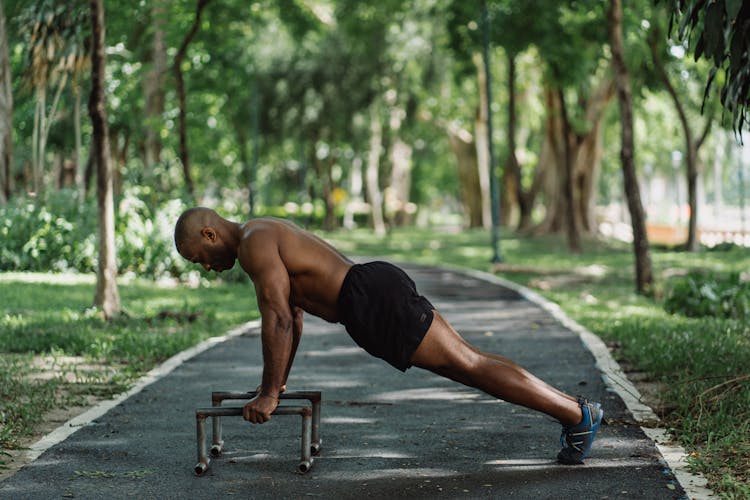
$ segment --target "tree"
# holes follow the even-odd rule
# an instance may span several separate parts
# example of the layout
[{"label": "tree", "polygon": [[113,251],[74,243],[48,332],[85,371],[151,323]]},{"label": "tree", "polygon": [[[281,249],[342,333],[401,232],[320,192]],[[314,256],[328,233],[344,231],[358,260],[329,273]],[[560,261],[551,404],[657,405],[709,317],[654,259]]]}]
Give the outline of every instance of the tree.
[{"label": "tree", "polygon": [[150,55],[150,68],[144,76],[143,84],[144,100],[145,135],[143,148],[144,152],[144,162],[147,170],[161,160],[161,148],[160,127],[162,115],[164,111],[164,83],[167,65],[164,26],[166,14],[165,0],[153,0],[151,7],[151,25],[153,30]]},{"label": "tree", "polygon": [[182,164],[186,188],[191,197],[195,200],[195,190],[190,168],[189,151],[187,137],[187,107],[182,64],[187,52],[187,49],[200,27],[202,11],[211,0],[197,0],[194,20],[190,29],[183,39],[181,44],[176,53],[173,62],[173,69],[175,76],[176,83],[179,102],[179,138],[180,142],[179,147],[180,159]]},{"label": "tree", "polygon": [[610,0],[609,15],[609,24],[612,58],[620,112],[621,128],[621,160],[625,190],[633,231],[633,243],[636,267],[636,291],[641,294],[651,294],[653,290],[653,278],[649,245],[645,225],[645,217],[635,170],[634,157],[635,151],[633,137],[632,95],[627,68],[625,63],[622,30],[622,7],[621,0]]},{"label": "tree", "polygon": [[[592,232],[595,228],[593,217],[593,203],[602,150],[602,122],[607,106],[615,93],[611,79],[603,69],[605,34],[598,1],[566,2],[539,0],[532,2],[516,2],[509,0],[494,0],[488,3],[493,25],[493,42],[505,50],[507,62],[507,101],[506,150],[503,177],[503,219],[518,207],[518,229],[527,229],[531,224],[531,217],[537,193],[544,192],[545,219],[533,230],[538,233],[566,231],[571,248],[578,248],[579,231]],[[536,165],[526,164],[518,158],[518,130],[516,62],[519,56],[533,47],[537,50],[545,68],[546,121]],[[475,5],[469,2],[452,2],[448,23],[452,48],[458,59],[472,60],[468,54],[479,46],[475,18]]]},{"label": "tree", "polygon": [[11,80],[11,71],[8,52],[8,41],[4,11],[2,3],[0,3],[0,205],[4,204],[11,196],[12,162],[12,131],[13,100]]},{"label": "tree", "polygon": [[725,76],[720,91],[721,101],[725,108],[731,112],[733,125],[736,131],[740,131],[746,122],[747,107],[750,102],[750,3],[742,0],[667,0],[667,6],[670,16],[670,27],[677,26],[676,34],[679,41],[686,41],[692,46],[696,60],[702,58],[709,60],[713,66],[707,81],[704,97],[708,95],[718,72],[722,72]]},{"label": "tree", "polygon": [[113,174],[111,165],[109,136],[106,107],[105,80],[106,55],[105,50],[105,22],[102,0],[90,0],[91,42],[92,51],[91,64],[91,89],[89,99],[89,112],[93,128],[92,147],[92,154],[97,173],[97,196],[99,220],[99,243],[96,294],[94,302],[96,306],[100,307],[105,318],[111,318],[120,313],[120,300],[116,280],[117,270],[115,240]]},{"label": "tree", "polygon": [[649,43],[652,59],[658,76],[674,103],[683,133],[685,142],[685,151],[688,194],[688,202],[690,210],[688,229],[688,236],[685,246],[688,251],[697,251],[701,245],[697,236],[697,223],[698,213],[697,190],[699,167],[699,151],[709,134],[713,120],[712,110],[706,118],[702,131],[697,135],[690,123],[694,121],[689,119],[687,109],[670,78],[667,72],[662,54],[662,48],[658,42],[663,39],[661,32],[656,25],[649,38]]}]

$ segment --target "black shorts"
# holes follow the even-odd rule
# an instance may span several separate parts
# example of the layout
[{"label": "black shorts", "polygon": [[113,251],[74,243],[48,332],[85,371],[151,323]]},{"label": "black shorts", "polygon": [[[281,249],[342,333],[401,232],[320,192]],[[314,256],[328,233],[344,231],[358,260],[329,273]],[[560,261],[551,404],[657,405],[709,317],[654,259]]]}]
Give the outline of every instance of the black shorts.
[{"label": "black shorts", "polygon": [[373,262],[365,264],[356,264],[350,269],[343,282],[337,303],[339,318],[349,334],[357,344],[371,354],[386,361],[400,370],[405,371],[411,366],[410,360],[432,323],[434,307],[427,299],[417,293],[415,284],[404,271],[393,265],[385,262]]}]

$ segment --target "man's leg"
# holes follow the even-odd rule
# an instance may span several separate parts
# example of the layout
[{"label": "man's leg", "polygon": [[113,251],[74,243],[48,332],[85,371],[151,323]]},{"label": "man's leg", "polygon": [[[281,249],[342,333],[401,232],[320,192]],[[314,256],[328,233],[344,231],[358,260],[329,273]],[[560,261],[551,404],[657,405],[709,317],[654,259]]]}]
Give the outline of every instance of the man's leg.
[{"label": "man's leg", "polygon": [[578,424],[582,418],[581,408],[576,399],[561,392],[542,381],[512,361],[501,356],[485,353],[470,344],[458,334],[455,330],[438,312],[434,310],[434,319],[427,333],[410,360],[413,365],[433,372],[468,386],[476,388],[500,399],[546,413],[567,426]]}]

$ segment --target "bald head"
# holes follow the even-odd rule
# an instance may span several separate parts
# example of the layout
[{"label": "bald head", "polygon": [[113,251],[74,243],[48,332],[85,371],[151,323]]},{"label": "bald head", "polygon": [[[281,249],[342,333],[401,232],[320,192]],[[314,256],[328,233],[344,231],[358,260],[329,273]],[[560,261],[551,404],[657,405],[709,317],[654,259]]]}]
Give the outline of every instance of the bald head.
[{"label": "bald head", "polygon": [[184,257],[193,262],[202,264],[204,268],[219,271],[231,268],[236,258],[239,239],[239,225],[231,222],[218,215],[215,211],[202,207],[196,207],[185,211],[178,219],[175,226],[174,237],[177,250]]},{"label": "bald head", "polygon": [[200,241],[202,229],[206,227],[215,227],[220,217],[216,212],[210,209],[202,207],[196,207],[186,210],[178,219],[175,227],[174,238],[177,249],[182,254],[184,249]]}]

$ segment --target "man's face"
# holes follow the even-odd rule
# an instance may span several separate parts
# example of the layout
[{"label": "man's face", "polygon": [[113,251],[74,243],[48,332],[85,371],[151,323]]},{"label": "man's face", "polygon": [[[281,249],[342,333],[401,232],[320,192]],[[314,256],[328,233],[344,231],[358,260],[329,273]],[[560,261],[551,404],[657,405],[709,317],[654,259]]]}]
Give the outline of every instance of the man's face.
[{"label": "man's face", "polygon": [[236,257],[232,251],[225,245],[221,242],[210,242],[202,241],[195,244],[186,244],[180,250],[180,254],[189,261],[195,263],[202,265],[208,271],[212,270],[219,272],[230,269],[234,266]]}]

